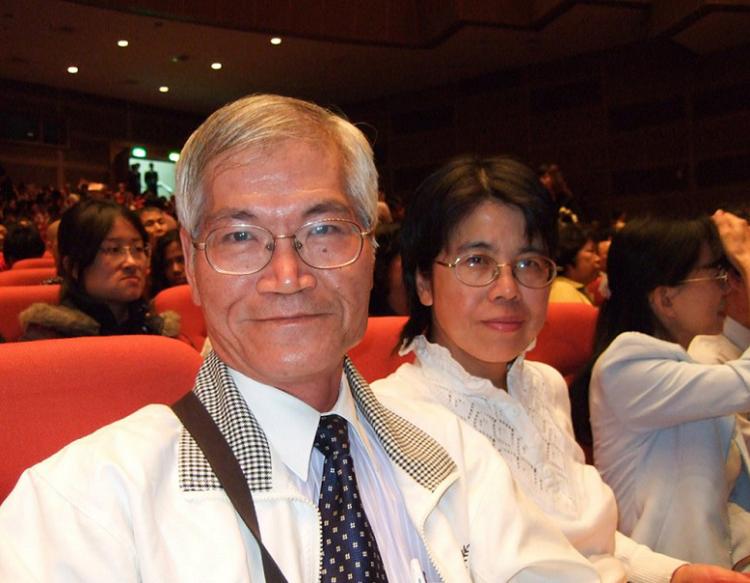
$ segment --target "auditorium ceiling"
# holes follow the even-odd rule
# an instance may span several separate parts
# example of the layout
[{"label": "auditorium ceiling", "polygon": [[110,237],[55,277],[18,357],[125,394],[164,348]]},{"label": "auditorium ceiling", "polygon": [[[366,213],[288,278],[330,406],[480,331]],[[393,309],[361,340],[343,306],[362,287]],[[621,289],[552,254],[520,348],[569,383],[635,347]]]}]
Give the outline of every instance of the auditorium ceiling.
[{"label": "auditorium ceiling", "polygon": [[[577,1],[573,0],[80,0],[0,0],[0,80],[30,83],[185,111],[206,112],[246,93],[271,91],[313,99],[324,104],[347,104],[474,78],[492,73],[637,43],[668,42],[691,54],[704,55],[750,43],[750,1],[676,0]],[[79,69],[74,75],[66,71],[72,65]],[[279,37],[282,44],[271,44],[272,37]],[[128,41],[128,47],[118,47],[117,41]],[[221,69],[211,69],[212,63],[221,63]]]}]

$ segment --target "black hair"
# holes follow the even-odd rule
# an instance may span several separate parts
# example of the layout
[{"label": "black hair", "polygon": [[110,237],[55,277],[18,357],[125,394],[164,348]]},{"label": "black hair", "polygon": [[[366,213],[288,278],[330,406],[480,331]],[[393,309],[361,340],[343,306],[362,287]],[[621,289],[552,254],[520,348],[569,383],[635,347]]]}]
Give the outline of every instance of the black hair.
[{"label": "black hair", "polygon": [[408,206],[401,233],[401,248],[403,275],[409,310],[409,318],[401,334],[401,340],[407,344],[420,334],[431,335],[431,309],[421,304],[417,293],[416,278],[418,272],[427,278],[431,276],[435,259],[446,246],[456,227],[482,203],[489,200],[508,205],[521,211],[525,221],[525,231],[529,241],[539,235],[548,255],[554,255],[557,242],[557,210],[535,173],[521,162],[506,156],[488,157],[466,156],[452,160],[428,177],[417,189]]},{"label": "black hair", "polygon": [[67,210],[62,216],[58,232],[58,253],[59,259],[58,272],[63,275],[63,283],[62,298],[72,292],[81,295],[87,295],[83,283],[83,274],[96,258],[102,243],[112,228],[117,217],[122,217],[134,227],[144,242],[148,242],[148,235],[136,214],[127,208],[111,201],[90,199]]},{"label": "black hair", "polygon": [[8,227],[4,243],[3,252],[8,267],[10,267],[16,262],[23,259],[40,257],[44,254],[45,248],[44,242],[35,226],[24,223],[17,223]]},{"label": "black hair", "polygon": [[369,316],[383,316],[396,315],[395,311],[388,301],[390,290],[389,272],[392,263],[400,253],[400,224],[396,223],[381,224],[376,228],[375,237],[378,245],[375,260],[372,290],[369,305]]},{"label": "black hair", "polygon": [[648,335],[666,337],[667,333],[661,325],[652,310],[649,299],[650,293],[659,286],[675,286],[685,279],[698,262],[703,244],[708,243],[716,257],[721,257],[723,253],[718,233],[712,221],[707,216],[696,219],[660,219],[647,217],[632,220],[613,236],[608,256],[608,277],[610,296],[600,308],[595,331],[593,352],[588,364],[571,386],[571,399],[574,427],[578,442],[591,446],[592,440],[589,418],[588,389],[592,370],[595,362],[617,336],[625,332],[640,332]]},{"label": "black hair", "polygon": [[569,266],[575,266],[577,254],[593,236],[591,230],[583,227],[577,223],[561,222],[560,224],[557,251],[554,258],[558,268],[563,269]]},{"label": "black hair", "polygon": [[164,289],[171,287],[172,284],[167,280],[166,273],[167,264],[166,259],[166,253],[169,245],[176,242],[181,250],[181,244],[178,229],[173,229],[157,240],[151,259],[151,288],[150,293],[152,297]]}]

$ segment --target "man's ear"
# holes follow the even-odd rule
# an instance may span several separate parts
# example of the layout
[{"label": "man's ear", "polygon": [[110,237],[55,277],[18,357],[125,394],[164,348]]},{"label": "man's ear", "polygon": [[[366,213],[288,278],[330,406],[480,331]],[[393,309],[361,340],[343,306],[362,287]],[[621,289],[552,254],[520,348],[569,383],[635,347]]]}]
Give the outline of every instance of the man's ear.
[{"label": "man's ear", "polygon": [[416,282],[417,294],[421,303],[425,306],[432,306],[434,300],[433,299],[432,285],[430,280],[426,277],[417,269],[416,278]]},{"label": "man's ear", "polygon": [[192,236],[182,225],[180,228],[180,239],[185,260],[185,274],[191,289],[192,298],[194,303],[199,306],[201,305],[200,295],[195,277],[195,262],[197,251],[192,244]]}]

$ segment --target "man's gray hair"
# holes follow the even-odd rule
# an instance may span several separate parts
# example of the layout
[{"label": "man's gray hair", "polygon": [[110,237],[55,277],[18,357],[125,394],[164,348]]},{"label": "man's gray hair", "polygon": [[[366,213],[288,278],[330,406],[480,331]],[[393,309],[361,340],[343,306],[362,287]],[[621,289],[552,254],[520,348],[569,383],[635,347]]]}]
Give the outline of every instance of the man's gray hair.
[{"label": "man's gray hair", "polygon": [[176,169],[176,207],[179,220],[193,237],[197,237],[206,204],[205,173],[210,163],[222,155],[247,148],[260,150],[289,139],[315,142],[324,147],[335,146],[341,155],[345,193],[353,205],[357,218],[365,229],[374,228],[377,215],[377,175],[369,142],[360,130],[340,116],[309,102],[283,96],[260,94],[246,97],[225,106],[213,113],[190,137],[182,150]]}]

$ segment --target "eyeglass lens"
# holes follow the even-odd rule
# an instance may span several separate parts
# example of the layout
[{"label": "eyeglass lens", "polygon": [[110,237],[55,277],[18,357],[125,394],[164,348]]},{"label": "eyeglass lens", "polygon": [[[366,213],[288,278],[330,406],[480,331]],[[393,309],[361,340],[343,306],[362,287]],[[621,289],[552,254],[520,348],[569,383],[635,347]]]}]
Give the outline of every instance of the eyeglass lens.
[{"label": "eyeglass lens", "polygon": [[555,267],[553,262],[546,257],[538,256],[520,258],[509,264],[499,264],[492,258],[485,255],[472,255],[459,258],[454,264],[457,277],[463,282],[472,286],[481,286],[488,285],[500,275],[500,270],[506,265],[510,267],[514,278],[522,285],[532,288],[543,288],[550,284],[555,275]]}]

